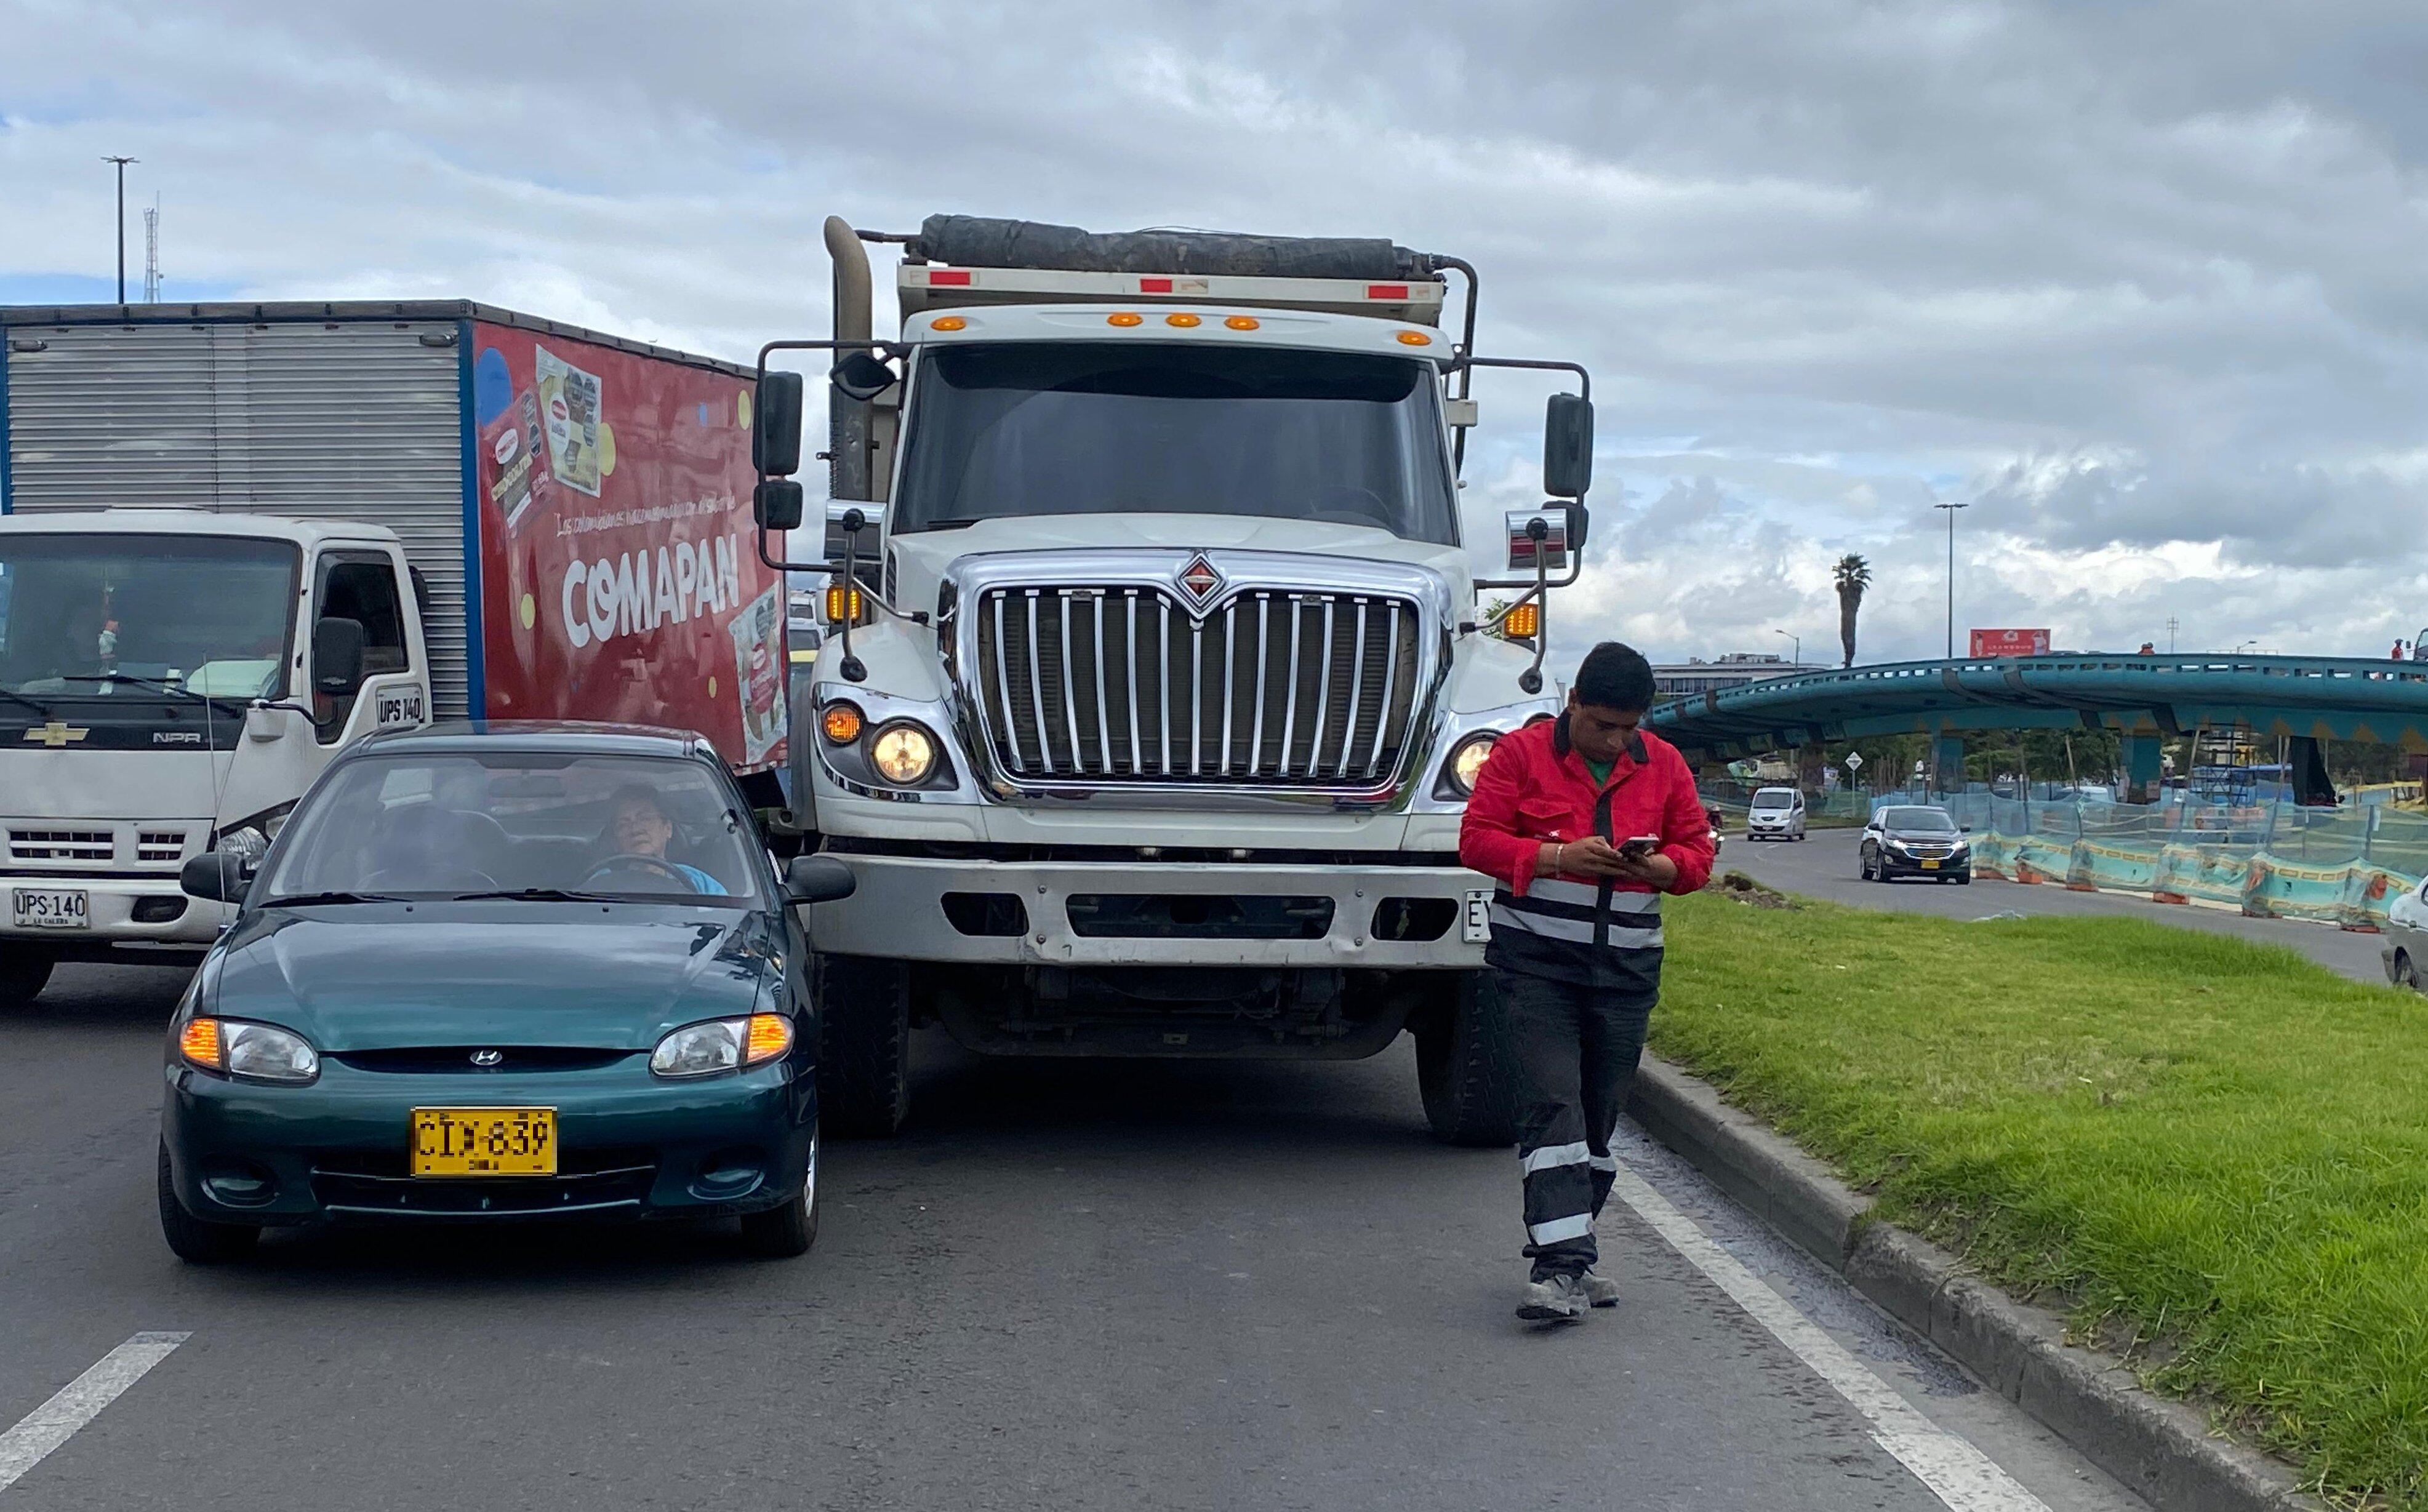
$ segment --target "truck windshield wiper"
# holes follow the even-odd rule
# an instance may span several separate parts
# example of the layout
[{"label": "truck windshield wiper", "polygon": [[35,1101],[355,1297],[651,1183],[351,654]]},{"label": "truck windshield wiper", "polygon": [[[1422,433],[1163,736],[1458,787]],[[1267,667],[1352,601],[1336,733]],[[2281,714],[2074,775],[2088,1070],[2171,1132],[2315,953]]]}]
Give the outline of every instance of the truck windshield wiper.
[{"label": "truck windshield wiper", "polygon": [[51,716],[50,707],[29,696],[0,687],[0,697],[32,710],[47,718]]},{"label": "truck windshield wiper", "polygon": [[622,900],[615,896],[588,892],[552,888],[534,888],[492,890],[451,895],[452,901],[502,899],[553,901],[613,902]]},{"label": "truck windshield wiper", "polygon": [[239,709],[253,701],[248,698],[235,695],[205,695],[179,684],[133,674],[115,673],[111,674],[61,674],[59,681],[84,682],[123,682],[216,706],[233,705]]},{"label": "truck windshield wiper", "polygon": [[325,891],[308,894],[276,896],[264,900],[263,907],[349,904],[407,901],[395,896],[342,891]]}]

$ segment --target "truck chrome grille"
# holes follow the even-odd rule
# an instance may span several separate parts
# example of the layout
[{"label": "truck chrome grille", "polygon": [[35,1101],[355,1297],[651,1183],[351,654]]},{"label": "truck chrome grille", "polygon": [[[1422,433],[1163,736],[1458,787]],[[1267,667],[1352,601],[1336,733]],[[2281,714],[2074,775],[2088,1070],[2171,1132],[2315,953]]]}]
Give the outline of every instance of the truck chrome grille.
[{"label": "truck chrome grille", "polygon": [[1406,751],[1416,703],[1424,631],[1417,604],[1391,595],[1246,589],[1197,619],[1174,594],[1151,586],[1058,585],[990,587],[976,600],[976,667],[962,668],[1000,770],[1026,780],[1371,789],[1396,779]]}]

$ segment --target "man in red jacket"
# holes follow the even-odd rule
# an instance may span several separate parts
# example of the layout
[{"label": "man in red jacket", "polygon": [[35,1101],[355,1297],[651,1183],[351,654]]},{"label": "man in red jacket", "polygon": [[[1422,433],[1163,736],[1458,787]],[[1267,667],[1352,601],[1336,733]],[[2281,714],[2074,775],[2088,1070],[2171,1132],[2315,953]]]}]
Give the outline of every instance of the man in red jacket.
[{"label": "man in red jacket", "polygon": [[1616,1175],[1609,1142],[1636,1069],[1658,987],[1662,959],[1661,894],[1692,892],[1706,883],[1714,862],[1709,824],[1691,772],[1674,747],[1636,728],[1655,694],[1650,666],[1634,649],[1608,641],[1591,650],[1578,671],[1566,713],[1501,739],[1480,772],[1461,827],[1461,861],[1496,880],[1487,951],[1517,1065],[1524,1218],[1533,1270],[1518,1316],[1538,1323],[1582,1319],[1586,1307],[1616,1305],[1616,1284],[1597,1275],[1594,1223]]}]

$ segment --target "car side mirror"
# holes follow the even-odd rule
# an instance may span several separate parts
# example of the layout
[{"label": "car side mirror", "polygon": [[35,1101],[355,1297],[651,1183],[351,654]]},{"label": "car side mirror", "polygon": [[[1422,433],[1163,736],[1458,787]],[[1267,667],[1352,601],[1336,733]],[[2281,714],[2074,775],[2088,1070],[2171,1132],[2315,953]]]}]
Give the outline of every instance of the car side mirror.
[{"label": "car side mirror", "polygon": [[849,897],[856,890],[856,876],[846,864],[830,856],[814,855],[795,857],[786,867],[785,891],[788,901],[796,904],[812,904]]},{"label": "car side mirror", "polygon": [[1968,833],[1973,832],[1973,827],[1969,825],[1960,826],[1960,832]]},{"label": "car side mirror", "polygon": [[1559,393],[1549,396],[1546,414],[1543,471],[1545,492],[1558,498],[1582,499],[1590,486],[1594,433],[1592,403],[1576,394]]},{"label": "car side mirror", "polygon": [[797,372],[771,371],[761,376],[754,396],[752,422],[752,458],[755,470],[769,477],[788,477],[799,469],[803,419],[804,377]]},{"label": "car side mirror", "polygon": [[758,527],[769,531],[792,531],[800,525],[805,510],[803,485],[789,478],[770,478],[756,484],[753,494],[753,515]]},{"label": "car side mirror", "polygon": [[323,615],[315,621],[311,637],[313,690],[329,698],[343,698],[359,691],[364,676],[365,628],[359,619]]},{"label": "car side mirror", "polygon": [[239,902],[251,886],[252,871],[238,856],[225,851],[210,851],[189,858],[181,868],[179,878],[181,890],[190,897],[221,902]]}]

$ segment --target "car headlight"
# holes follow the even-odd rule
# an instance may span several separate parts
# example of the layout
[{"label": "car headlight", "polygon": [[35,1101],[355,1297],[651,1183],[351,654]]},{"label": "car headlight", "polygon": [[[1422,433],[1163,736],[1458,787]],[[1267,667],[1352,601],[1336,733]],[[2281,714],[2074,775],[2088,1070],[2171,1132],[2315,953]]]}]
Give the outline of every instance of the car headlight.
[{"label": "car headlight", "polygon": [[271,1025],[202,1016],[190,1019],[180,1031],[179,1045],[181,1056],[192,1065],[241,1078],[293,1084],[306,1083],[316,1079],[320,1066],[317,1051],[300,1034]]},{"label": "car headlight", "polygon": [[1477,778],[1500,737],[1498,732],[1484,732],[1468,737],[1453,749],[1446,767],[1446,775],[1452,790],[1461,797],[1471,797]]},{"label": "car headlight", "polygon": [[870,761],[878,772],[889,781],[901,786],[913,786],[925,781],[936,767],[936,742],[927,730],[913,722],[904,721],[888,725],[878,731],[870,747]]},{"label": "car headlight", "polygon": [[791,1050],[795,1036],[789,1016],[757,1012],[746,1017],[709,1021],[680,1027],[664,1036],[650,1056],[649,1070],[659,1076],[677,1078],[701,1076],[758,1065],[782,1057]]}]

